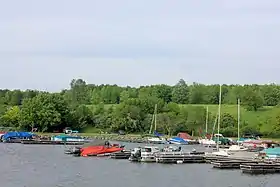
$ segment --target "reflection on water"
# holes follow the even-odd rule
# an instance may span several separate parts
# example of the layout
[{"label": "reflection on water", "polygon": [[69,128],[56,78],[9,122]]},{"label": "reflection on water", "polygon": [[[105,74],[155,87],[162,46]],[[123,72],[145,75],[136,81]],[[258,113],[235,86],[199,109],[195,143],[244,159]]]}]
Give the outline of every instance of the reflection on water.
[{"label": "reflection on water", "polygon": [[[224,170],[212,169],[211,165],[205,164],[187,164],[171,165],[159,164],[131,163],[126,160],[116,160],[105,158],[90,157],[88,158],[74,157],[64,154],[65,146],[49,145],[35,145],[5,144],[0,144],[0,166],[1,186],[10,187],[82,187],[89,186],[112,187],[154,187],[158,186],[163,187],[209,187],[213,186],[218,187],[279,187],[279,175],[266,175],[252,176],[243,174],[238,170]],[[126,144],[129,149],[140,145],[138,144]],[[194,146],[184,146],[185,149],[193,150]],[[197,150],[203,149],[196,146]]]}]

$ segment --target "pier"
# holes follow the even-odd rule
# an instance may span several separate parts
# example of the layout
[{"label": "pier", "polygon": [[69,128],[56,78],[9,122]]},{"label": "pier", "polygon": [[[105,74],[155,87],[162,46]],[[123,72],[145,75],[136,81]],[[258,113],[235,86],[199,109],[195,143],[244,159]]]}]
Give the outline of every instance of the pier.
[{"label": "pier", "polygon": [[255,161],[249,161],[249,160],[247,161],[243,160],[245,161],[239,160],[223,160],[219,161],[215,161],[211,163],[213,166],[213,168],[226,169],[240,169],[240,165],[243,164],[256,164],[259,162]]},{"label": "pier", "polygon": [[200,154],[182,153],[176,153],[168,152],[164,153],[165,152],[156,154],[156,162],[159,163],[194,163],[205,163],[205,159],[204,155]]},{"label": "pier", "polygon": [[280,164],[274,164],[260,163],[252,164],[254,163],[250,164],[242,164],[241,163],[240,168],[243,173],[255,174],[259,174],[276,173],[280,173]]},{"label": "pier", "polygon": [[120,152],[112,153],[110,155],[110,158],[115,159],[128,159],[131,155],[131,151],[124,151]]},{"label": "pier", "polygon": [[11,142],[12,143],[30,144],[35,144],[50,145],[82,145],[86,142],[76,141],[78,142],[74,141],[60,141],[44,140],[19,140],[21,141]]}]

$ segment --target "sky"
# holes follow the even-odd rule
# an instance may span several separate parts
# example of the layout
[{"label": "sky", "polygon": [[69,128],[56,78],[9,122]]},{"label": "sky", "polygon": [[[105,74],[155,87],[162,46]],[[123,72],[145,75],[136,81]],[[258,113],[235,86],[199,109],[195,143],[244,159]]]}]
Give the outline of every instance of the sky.
[{"label": "sky", "polygon": [[69,87],[70,81],[75,78],[81,78],[91,84],[113,84],[135,86],[154,84],[167,84],[174,85],[182,78],[188,83],[197,82],[207,84],[253,84],[280,83],[280,17],[280,0],[274,0],[179,0],[143,0],[139,1],[125,0],[58,0],[11,0],[0,2],[0,89],[35,89],[51,91],[57,91]]}]

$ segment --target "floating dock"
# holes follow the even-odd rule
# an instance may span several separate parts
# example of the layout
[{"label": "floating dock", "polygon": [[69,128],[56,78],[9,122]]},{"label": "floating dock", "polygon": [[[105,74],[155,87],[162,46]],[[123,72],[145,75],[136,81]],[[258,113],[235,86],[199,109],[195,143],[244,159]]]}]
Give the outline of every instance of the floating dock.
[{"label": "floating dock", "polygon": [[110,158],[115,159],[129,159],[129,158],[131,155],[131,151],[123,151],[121,152],[111,153],[110,156]]},{"label": "floating dock", "polygon": [[242,164],[241,163],[240,168],[243,173],[255,174],[259,174],[276,173],[280,173],[280,164],[271,164],[263,163],[260,163],[256,164]]},{"label": "floating dock", "polygon": [[245,164],[256,164],[259,162],[255,161],[235,160],[222,160],[220,161],[215,161],[211,163],[213,166],[213,168],[226,169],[240,169],[240,165]]},{"label": "floating dock", "polygon": [[197,154],[185,153],[176,153],[168,152],[164,153],[165,152],[156,154],[156,162],[159,163],[164,163],[168,164],[177,163],[205,163],[205,159],[204,155]]},{"label": "floating dock", "polygon": [[[86,142],[67,141],[60,141],[44,140],[21,140],[20,143],[23,144],[36,144],[51,145],[82,145]],[[17,141],[16,143],[18,143]]]}]

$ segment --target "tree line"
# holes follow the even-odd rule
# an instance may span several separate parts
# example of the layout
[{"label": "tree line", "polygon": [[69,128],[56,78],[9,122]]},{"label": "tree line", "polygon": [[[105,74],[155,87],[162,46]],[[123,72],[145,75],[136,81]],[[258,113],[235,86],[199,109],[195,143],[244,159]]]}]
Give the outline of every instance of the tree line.
[{"label": "tree line", "polygon": [[[98,130],[114,132],[121,130],[131,133],[144,133],[149,131],[152,121],[155,106],[157,103],[157,130],[166,134],[175,134],[180,131],[193,132],[197,135],[205,132],[206,107],[203,105],[218,104],[219,100],[219,85],[207,85],[195,83],[187,84],[182,78],[176,85],[172,86],[163,84],[159,85],[143,86],[138,88],[130,87],[122,87],[115,85],[101,85],[87,84],[83,79],[73,79],[70,84],[70,88],[57,93],[51,93],[34,90],[0,90],[0,126],[5,127],[11,127],[16,129],[29,130],[33,127],[37,127],[39,131],[47,132],[60,131],[65,127],[71,127],[78,130],[98,129]],[[222,85],[222,104],[236,105],[237,99],[241,99],[241,104],[246,110],[254,113],[260,111],[266,106],[277,107],[280,102],[280,86],[274,84],[266,85]],[[276,136],[280,134],[280,112],[278,121],[278,115],[272,120],[270,125],[266,122],[267,127],[261,129],[261,124],[250,124],[250,121],[242,121],[242,132],[261,132],[268,136]],[[221,132],[228,136],[236,136],[237,132],[236,126],[237,122],[236,116],[229,113],[223,113],[221,123]],[[208,131],[212,131],[212,127],[215,122],[217,116],[216,111],[210,111],[208,119],[209,127]]]}]

